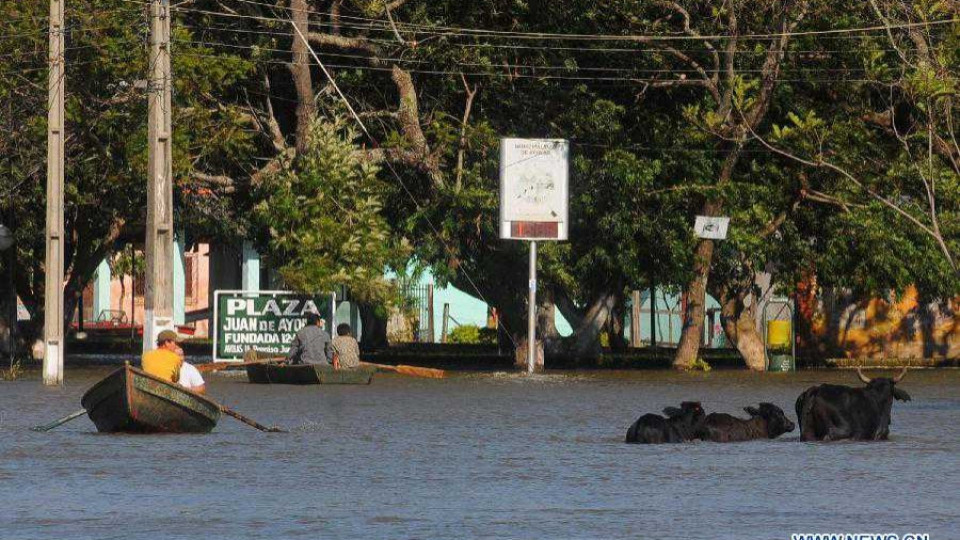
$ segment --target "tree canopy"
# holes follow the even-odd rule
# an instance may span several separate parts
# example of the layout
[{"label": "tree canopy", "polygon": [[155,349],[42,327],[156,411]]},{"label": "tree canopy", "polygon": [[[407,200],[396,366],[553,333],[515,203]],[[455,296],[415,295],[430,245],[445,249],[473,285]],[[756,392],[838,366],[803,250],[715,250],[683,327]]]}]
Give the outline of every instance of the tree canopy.
[{"label": "tree canopy", "polygon": [[[406,268],[410,259],[500,309],[506,333],[521,333],[526,287],[523,245],[497,239],[498,139],[506,136],[563,138],[571,140],[570,241],[542,247],[543,311],[559,310],[574,326],[575,336],[562,346],[587,355],[597,349],[601,330],[617,330],[629,290],[658,285],[685,293],[686,321],[675,364],[689,366],[697,357],[708,292],[721,303],[725,331],[751,367],[762,369],[755,280],[764,271],[786,292],[814,274],[820,283],[875,296],[915,285],[928,300],[960,294],[960,150],[956,135],[960,5],[953,1],[693,0],[540,1],[275,0],[197,0],[173,6],[174,131],[177,221],[190,238],[253,239],[273,256],[287,286],[305,290],[348,285],[363,303],[365,329],[377,308],[392,296],[382,278],[386,268]],[[144,193],[146,98],[138,86],[146,72],[144,2],[79,0],[68,7],[68,297],[75,297],[92,275],[93,266],[121,240],[139,235]],[[0,9],[0,202],[17,227],[18,293],[35,312],[41,304],[46,65],[44,5],[6,2]],[[719,244],[693,237],[695,215],[730,215],[731,237]]]}]

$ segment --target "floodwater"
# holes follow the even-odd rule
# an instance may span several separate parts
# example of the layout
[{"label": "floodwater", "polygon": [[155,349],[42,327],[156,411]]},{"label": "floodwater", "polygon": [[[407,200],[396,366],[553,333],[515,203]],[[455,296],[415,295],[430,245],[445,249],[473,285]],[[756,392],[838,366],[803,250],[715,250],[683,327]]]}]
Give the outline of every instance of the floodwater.
[{"label": "floodwater", "polygon": [[771,400],[794,418],[793,400],[807,386],[824,381],[860,384],[851,372],[808,371],[790,375],[716,371],[705,374],[654,372],[567,372],[527,377],[515,374],[465,374],[438,381],[379,374],[371,386],[307,387],[249,385],[238,376],[208,376],[209,395],[263,423],[288,427],[292,433],[267,435],[225,416],[212,434],[148,436],[99,435],[85,416],[46,434],[28,430],[77,410],[82,392],[110,370],[106,367],[68,370],[64,388],[43,388],[35,371],[23,380],[0,384],[0,539],[152,538],[528,538],[785,539],[798,532],[926,533],[935,540],[960,539],[960,371],[913,371],[901,384],[914,401],[895,403],[889,443],[799,443],[796,432],[773,441],[647,446],[621,443],[627,428],[638,415],[699,398],[707,410],[740,413],[743,406]]}]

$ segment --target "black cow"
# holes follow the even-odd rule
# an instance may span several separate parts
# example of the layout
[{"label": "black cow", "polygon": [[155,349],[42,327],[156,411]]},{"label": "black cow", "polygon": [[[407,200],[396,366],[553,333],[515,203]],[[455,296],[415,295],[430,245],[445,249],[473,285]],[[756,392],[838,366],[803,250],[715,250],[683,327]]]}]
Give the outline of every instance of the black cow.
[{"label": "black cow", "polygon": [[771,403],[760,403],[759,408],[751,407],[743,408],[752,417],[747,420],[741,419],[725,413],[712,413],[706,416],[697,433],[697,437],[703,440],[718,442],[732,442],[766,438],[773,439],[783,434],[795,430],[795,425],[785,415],[781,408]]},{"label": "black cow", "polygon": [[705,415],[703,408],[699,402],[683,402],[680,408],[668,407],[663,410],[667,418],[655,414],[649,413],[642,416],[628,429],[626,436],[626,442],[648,444],[687,442],[693,440],[700,423]]},{"label": "black cow", "polygon": [[892,403],[894,399],[909,401],[911,397],[904,391],[894,386],[903,379],[907,371],[906,367],[894,378],[868,378],[857,368],[858,377],[867,385],[863,388],[852,388],[847,386],[824,384],[809,388],[799,396],[796,402],[796,410],[800,426],[800,439],[804,441],[849,439],[860,440],[884,440],[888,439]]}]

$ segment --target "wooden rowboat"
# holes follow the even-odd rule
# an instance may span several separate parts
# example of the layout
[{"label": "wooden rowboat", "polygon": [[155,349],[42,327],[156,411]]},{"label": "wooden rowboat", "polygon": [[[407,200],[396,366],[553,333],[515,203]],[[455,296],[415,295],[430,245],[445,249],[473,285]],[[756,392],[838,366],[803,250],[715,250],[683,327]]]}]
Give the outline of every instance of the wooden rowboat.
[{"label": "wooden rowboat", "polygon": [[221,408],[217,403],[201,395],[146,373],[139,369],[125,365],[96,384],[85,393],[80,402],[100,432],[117,433],[208,433],[215,427],[221,415]]},{"label": "wooden rowboat", "polygon": [[333,368],[307,364],[289,365],[284,365],[268,363],[246,365],[246,370],[249,382],[259,384],[353,384],[357,385],[370,384],[375,370],[370,368],[362,367],[351,369],[334,370]]}]

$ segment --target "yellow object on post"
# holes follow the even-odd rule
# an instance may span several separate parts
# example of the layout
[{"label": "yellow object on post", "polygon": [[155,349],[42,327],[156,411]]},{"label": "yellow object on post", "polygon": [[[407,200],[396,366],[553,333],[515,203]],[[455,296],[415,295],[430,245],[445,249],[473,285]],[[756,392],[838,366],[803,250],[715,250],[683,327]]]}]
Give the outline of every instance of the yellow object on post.
[{"label": "yellow object on post", "polygon": [[767,322],[767,346],[771,348],[789,348],[791,345],[791,321],[787,320],[772,320]]}]

